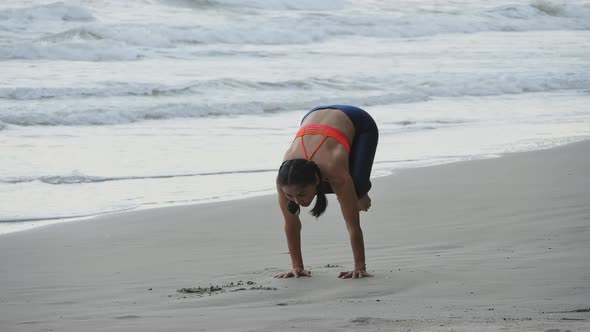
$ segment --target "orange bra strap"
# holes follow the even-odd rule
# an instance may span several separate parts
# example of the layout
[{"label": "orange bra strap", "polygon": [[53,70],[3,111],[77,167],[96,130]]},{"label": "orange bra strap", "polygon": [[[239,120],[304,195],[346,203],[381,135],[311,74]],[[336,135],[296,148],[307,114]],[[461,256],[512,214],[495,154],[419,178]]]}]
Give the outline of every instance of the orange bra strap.
[{"label": "orange bra strap", "polygon": [[319,149],[324,142],[328,137],[329,136],[324,136],[324,137],[311,154],[312,155],[308,156],[306,150],[304,143],[304,138],[305,137],[301,136],[301,141],[302,147],[304,154],[306,160],[311,160],[315,154]]}]

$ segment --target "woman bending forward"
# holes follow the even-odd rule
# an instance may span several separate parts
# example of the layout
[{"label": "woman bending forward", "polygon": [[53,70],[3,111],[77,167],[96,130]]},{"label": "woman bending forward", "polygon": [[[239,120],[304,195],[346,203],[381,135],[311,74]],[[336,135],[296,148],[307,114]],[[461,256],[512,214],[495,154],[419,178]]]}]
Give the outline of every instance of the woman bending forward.
[{"label": "woman bending forward", "polygon": [[373,276],[366,271],[363,235],[360,224],[359,211],[367,211],[372,204],[368,193],[371,188],[370,175],[378,141],[378,130],[374,120],[367,112],[357,107],[345,105],[328,105],[314,108],[305,115],[295,138],[285,155],[277,177],[278,201],[285,220],[285,229],[293,270],[274,276],[278,278],[286,278],[312,275],[304,267],[301,251],[300,231],[301,223],[299,218],[300,206],[308,207],[315,197],[317,202],[310,212],[316,218],[323,214],[327,206],[326,193],[336,194],[349,235],[354,259],[354,270],[340,273],[339,278],[357,278]]}]

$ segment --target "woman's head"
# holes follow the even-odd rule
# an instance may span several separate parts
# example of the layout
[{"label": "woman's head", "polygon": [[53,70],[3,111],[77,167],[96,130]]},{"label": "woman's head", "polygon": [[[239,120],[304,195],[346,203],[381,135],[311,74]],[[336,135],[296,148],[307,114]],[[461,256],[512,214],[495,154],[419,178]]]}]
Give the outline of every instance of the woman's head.
[{"label": "woman's head", "polygon": [[321,188],[321,174],[319,168],[315,162],[304,159],[293,159],[284,161],[279,170],[278,181],[281,189],[289,200],[288,210],[294,214],[299,210],[299,205],[306,207],[310,205],[313,199],[317,196],[316,203],[310,213],[317,218],[323,214],[327,206],[327,202],[326,197]]}]

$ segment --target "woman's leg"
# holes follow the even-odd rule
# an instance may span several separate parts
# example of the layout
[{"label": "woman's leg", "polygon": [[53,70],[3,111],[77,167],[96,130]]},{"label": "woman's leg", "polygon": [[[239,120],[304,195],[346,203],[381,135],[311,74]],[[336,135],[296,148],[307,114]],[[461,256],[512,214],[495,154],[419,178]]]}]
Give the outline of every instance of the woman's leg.
[{"label": "woman's leg", "polygon": [[351,148],[351,152],[349,162],[350,173],[355,185],[357,196],[360,199],[367,195],[372,185],[370,179],[371,172],[375,155],[378,142],[378,129],[371,117],[369,121],[373,124],[368,126],[368,130],[358,133],[357,134]]}]

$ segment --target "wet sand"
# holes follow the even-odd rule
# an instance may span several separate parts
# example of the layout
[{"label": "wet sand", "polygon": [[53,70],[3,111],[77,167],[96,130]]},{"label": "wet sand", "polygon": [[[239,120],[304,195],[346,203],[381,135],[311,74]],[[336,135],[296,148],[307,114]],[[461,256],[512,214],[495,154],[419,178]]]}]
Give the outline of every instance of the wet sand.
[{"label": "wet sand", "polygon": [[284,329],[314,331],[590,331],[590,141],[547,150],[506,155],[499,158],[408,170],[374,181],[372,210],[361,215],[365,238],[368,269],[376,277],[357,280],[338,280],[338,273],[351,267],[352,259],[347,233],[335,199],[331,196],[327,213],[317,221],[303,211],[302,247],[306,267],[312,270],[312,278],[272,279],[272,275],[288,269],[290,265],[281,217],[274,196],[194,206],[163,208],[104,216],[94,220],[66,223],[0,236],[0,331],[275,331]]}]

